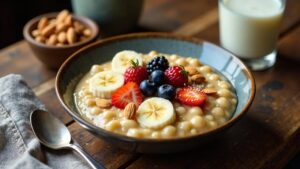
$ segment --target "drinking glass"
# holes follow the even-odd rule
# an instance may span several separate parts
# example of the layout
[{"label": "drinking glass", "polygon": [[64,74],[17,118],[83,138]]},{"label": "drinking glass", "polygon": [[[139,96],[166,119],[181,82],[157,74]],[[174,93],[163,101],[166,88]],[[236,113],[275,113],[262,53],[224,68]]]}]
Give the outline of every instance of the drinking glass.
[{"label": "drinking glass", "polygon": [[220,41],[222,46],[236,55],[240,58],[253,70],[263,70],[271,67],[275,64],[277,52],[276,51],[276,42],[278,37],[280,25],[284,11],[286,0],[219,0],[220,35]]}]

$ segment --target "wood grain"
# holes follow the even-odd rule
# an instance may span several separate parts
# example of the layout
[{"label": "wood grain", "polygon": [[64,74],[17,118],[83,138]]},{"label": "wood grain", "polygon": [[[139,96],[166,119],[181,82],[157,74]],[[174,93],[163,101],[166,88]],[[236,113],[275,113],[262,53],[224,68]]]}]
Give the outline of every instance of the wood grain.
[{"label": "wood grain", "polygon": [[49,70],[42,65],[34,56],[28,45],[25,41],[22,41],[15,44],[11,47],[1,50],[0,55],[0,76],[4,76],[8,74],[13,73],[21,74],[26,80],[29,85],[29,86],[33,87],[38,85],[44,81],[55,76],[55,72]]},{"label": "wood grain", "polygon": [[[22,41],[0,51],[0,76],[13,72],[23,75],[26,80],[41,100],[55,116],[59,117],[64,123],[68,124],[74,138],[80,145],[108,168],[153,168],[220,168],[220,163],[225,168],[251,169],[256,168],[281,168],[299,151],[300,125],[299,103],[300,95],[299,77],[300,67],[300,51],[299,47],[300,41],[300,17],[299,13],[300,7],[298,0],[288,0],[287,8],[281,30],[280,40],[278,44],[279,54],[277,65],[267,71],[254,73],[257,84],[257,95],[253,104],[247,115],[221,138],[205,146],[186,153],[167,155],[142,155],[125,152],[92,135],[72,120],[63,109],[59,103],[53,87],[55,72],[48,70],[36,59],[26,43]],[[219,41],[217,6],[217,1],[205,0],[146,0],[143,14],[140,21],[140,26],[156,31],[173,31],[174,33],[198,37],[215,43]]]},{"label": "wood grain", "polygon": [[53,113],[53,114],[63,122],[66,124],[71,122],[72,120],[72,118],[67,114],[63,108],[63,107],[59,102],[56,95],[55,90],[53,87],[52,89],[47,92],[40,95],[38,97],[46,106],[49,112]]},{"label": "wood grain", "polygon": [[122,167],[129,161],[135,160],[139,155],[124,151],[117,148],[113,146],[99,138],[94,137],[93,135],[88,132],[76,123],[74,123],[68,127],[74,139],[88,152],[98,161],[102,164],[108,169],[111,169],[118,168]]},{"label": "wood grain", "polygon": [[[144,11],[140,21],[141,26],[153,31],[173,31],[179,27],[196,18],[205,14],[213,9],[217,7],[217,1],[213,0],[175,0],[163,0],[162,4],[158,5],[159,6],[149,8],[145,7],[145,11]],[[150,4],[157,4],[161,0],[147,0],[145,5]],[[206,23],[201,23],[204,24]]]}]

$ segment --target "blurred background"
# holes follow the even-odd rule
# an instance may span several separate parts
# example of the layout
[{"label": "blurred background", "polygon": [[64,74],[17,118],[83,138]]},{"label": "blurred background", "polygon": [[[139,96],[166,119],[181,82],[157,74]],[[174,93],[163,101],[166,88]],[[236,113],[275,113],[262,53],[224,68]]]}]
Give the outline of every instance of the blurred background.
[{"label": "blurred background", "polygon": [[27,21],[36,16],[45,13],[57,11],[61,11],[63,9],[69,9],[71,12],[71,1],[69,0],[27,0],[23,1],[17,0],[1,0],[0,3],[1,8],[0,17],[0,49],[6,46],[19,40],[23,39],[22,31],[24,26]]}]

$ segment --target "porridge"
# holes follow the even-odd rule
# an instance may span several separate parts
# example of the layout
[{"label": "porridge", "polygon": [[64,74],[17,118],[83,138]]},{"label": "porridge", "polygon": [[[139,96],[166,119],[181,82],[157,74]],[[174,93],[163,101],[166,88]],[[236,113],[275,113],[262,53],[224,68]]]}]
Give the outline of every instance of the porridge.
[{"label": "porridge", "polygon": [[175,54],[163,54],[153,51],[146,54],[138,53],[134,51],[125,50],[117,53],[113,58],[111,62],[98,65],[93,65],[88,73],[80,80],[75,89],[74,98],[77,108],[83,117],[91,122],[95,125],[106,130],[131,137],[142,138],[157,138],[162,139],[167,138],[184,137],[198,134],[217,127],[221,125],[230,119],[235,109],[237,102],[236,95],[232,86],[224,77],[212,69],[210,66],[202,64],[198,59],[190,57],[182,57]]}]

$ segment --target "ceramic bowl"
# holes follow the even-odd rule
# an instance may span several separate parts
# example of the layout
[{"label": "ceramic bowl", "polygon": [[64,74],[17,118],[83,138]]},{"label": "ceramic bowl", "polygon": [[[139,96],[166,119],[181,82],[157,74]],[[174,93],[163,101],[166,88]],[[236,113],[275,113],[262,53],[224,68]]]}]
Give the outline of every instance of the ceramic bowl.
[{"label": "ceramic bowl", "polygon": [[42,17],[52,18],[56,17],[58,13],[46,13],[48,14],[41,15],[34,18],[27,22],[23,29],[23,35],[25,39],[28,43],[33,52],[38,59],[47,67],[51,69],[58,69],[63,62],[73,53],[84,46],[96,40],[97,37],[99,33],[99,31],[98,27],[96,23],[90,19],[86,17],[77,16],[73,15],[74,20],[76,20],[80,22],[92,30],[92,36],[88,39],[82,42],[79,42],[71,45],[57,46],[51,46],[35,41],[31,34],[32,31],[37,28],[37,25],[39,21]]},{"label": "ceramic bowl", "polygon": [[[75,53],[67,60],[64,63],[58,72],[56,80],[56,93],[61,103],[69,114],[82,126],[95,135],[101,137],[109,142],[126,150],[143,153],[168,153],[188,150],[208,142],[217,136],[223,134],[227,129],[240,120],[250,106],[254,98],[255,92],[255,84],[253,76],[249,70],[237,57],[221,48],[211,43],[192,38],[182,37],[161,33],[138,33],[114,37],[88,45]],[[147,53],[152,50],[155,50],[162,53],[178,54],[182,56],[191,56],[200,59],[202,62],[211,66],[224,75],[232,84],[235,88],[238,100],[236,109],[231,119],[224,124],[212,130],[197,135],[181,138],[165,139],[146,139],[134,138],[125,136],[110,132],[95,126],[82,118],[75,106],[72,98],[75,85],[83,75],[87,73],[93,64],[100,64],[111,60],[115,53],[122,50],[134,50],[138,52]]]}]

